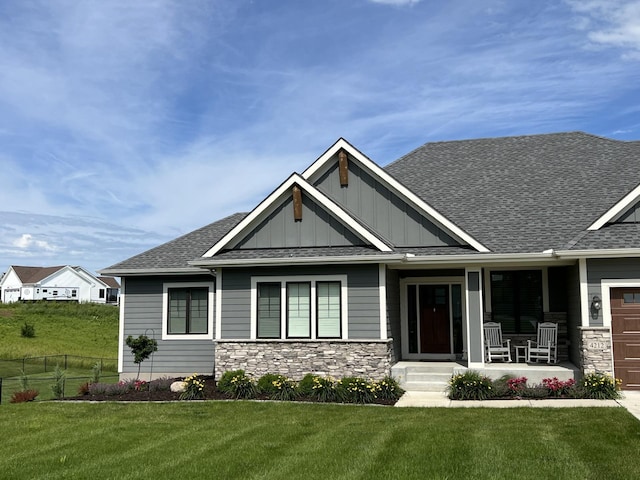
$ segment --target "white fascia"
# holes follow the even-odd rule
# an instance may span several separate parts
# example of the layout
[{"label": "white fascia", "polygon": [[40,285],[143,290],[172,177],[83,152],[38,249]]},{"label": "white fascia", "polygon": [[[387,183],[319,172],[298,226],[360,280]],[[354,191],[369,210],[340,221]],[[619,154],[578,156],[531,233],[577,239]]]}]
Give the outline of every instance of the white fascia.
[{"label": "white fascia", "polygon": [[603,226],[608,223],[615,220],[625,212],[626,210],[640,199],[640,185],[638,185],[603,215],[595,221],[592,225],[588,227],[588,230],[598,230]]},{"label": "white fascia", "polygon": [[355,233],[363,239],[383,252],[390,252],[391,248],[375,235],[364,227],[342,208],[307,182],[304,178],[297,174],[293,174],[270,195],[264,200],[234,228],[228,232],[225,236],[203,255],[203,258],[209,258],[213,256],[230,243],[233,239],[257,225],[262,218],[264,213],[289,190],[292,186],[296,185],[300,187],[304,192],[329,211]]},{"label": "white fascia", "polygon": [[489,252],[490,250],[441,214],[406,187],[391,176],[384,170],[341,137],[335,144],[331,147],[309,167],[301,175],[308,180],[316,173],[322,170],[326,163],[341,149],[348,151],[360,164],[376,176],[392,190],[402,197],[424,214],[441,226],[459,240],[468,244],[480,252]]},{"label": "white fascia", "polygon": [[252,258],[223,260],[217,259],[205,259],[190,261],[189,264],[200,267],[213,268],[224,266],[229,267],[256,266],[291,265],[333,264],[338,263],[364,264],[395,263],[401,263],[405,258],[404,254],[386,254],[384,255],[372,255],[368,256],[364,255],[336,256],[303,257],[299,258]]},{"label": "white fascia", "polygon": [[507,253],[503,254],[489,253],[480,254],[476,253],[472,254],[448,255],[426,255],[422,256],[407,254],[406,261],[408,263],[453,264],[463,264],[467,265],[474,264],[501,263],[537,263],[557,259],[556,251],[545,251],[540,253]]},{"label": "white fascia", "polygon": [[612,258],[635,257],[640,257],[640,248],[622,248],[618,249],[598,249],[576,250],[559,250],[554,253],[560,258],[569,259],[592,258]]}]

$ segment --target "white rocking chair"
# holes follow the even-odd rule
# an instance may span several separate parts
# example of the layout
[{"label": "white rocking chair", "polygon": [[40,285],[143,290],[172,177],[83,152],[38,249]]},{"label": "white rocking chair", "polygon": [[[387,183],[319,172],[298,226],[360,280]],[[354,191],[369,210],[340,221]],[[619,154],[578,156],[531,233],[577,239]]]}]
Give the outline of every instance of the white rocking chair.
[{"label": "white rocking chair", "polygon": [[512,362],[511,353],[510,339],[503,340],[502,338],[501,323],[487,322],[483,324],[484,332],[485,354],[485,360],[489,363],[496,359],[508,362]]},{"label": "white rocking chair", "polygon": [[546,359],[547,363],[557,363],[557,335],[558,327],[557,323],[545,322],[538,324],[537,341],[528,340],[527,357],[527,362],[531,362],[533,360],[537,361],[542,359]]}]

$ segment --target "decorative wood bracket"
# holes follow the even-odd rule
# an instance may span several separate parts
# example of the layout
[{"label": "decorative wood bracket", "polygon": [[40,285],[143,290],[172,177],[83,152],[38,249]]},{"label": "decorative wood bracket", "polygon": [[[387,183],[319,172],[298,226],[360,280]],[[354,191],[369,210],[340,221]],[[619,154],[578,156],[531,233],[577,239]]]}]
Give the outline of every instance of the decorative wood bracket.
[{"label": "decorative wood bracket", "polygon": [[342,149],[338,152],[339,162],[339,173],[340,183],[341,187],[348,187],[348,157],[346,152]]},{"label": "decorative wood bracket", "polygon": [[294,185],[292,191],[293,205],[294,217],[294,221],[302,221],[302,198],[301,189],[296,185]]}]

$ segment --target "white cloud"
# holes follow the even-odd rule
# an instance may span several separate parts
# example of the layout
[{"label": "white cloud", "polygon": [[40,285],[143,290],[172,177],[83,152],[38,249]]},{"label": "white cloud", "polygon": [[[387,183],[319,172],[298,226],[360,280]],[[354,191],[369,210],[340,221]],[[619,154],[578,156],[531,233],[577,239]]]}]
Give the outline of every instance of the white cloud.
[{"label": "white cloud", "polygon": [[588,37],[592,44],[618,48],[623,50],[623,58],[640,58],[640,2],[636,0],[594,0],[590,1],[576,0],[567,0],[573,10],[584,16],[580,19],[579,28],[587,31]]},{"label": "white cloud", "polygon": [[12,242],[13,246],[26,250],[34,248],[47,251],[55,251],[57,247],[50,245],[47,241],[34,239],[34,237],[30,234],[23,234]]}]

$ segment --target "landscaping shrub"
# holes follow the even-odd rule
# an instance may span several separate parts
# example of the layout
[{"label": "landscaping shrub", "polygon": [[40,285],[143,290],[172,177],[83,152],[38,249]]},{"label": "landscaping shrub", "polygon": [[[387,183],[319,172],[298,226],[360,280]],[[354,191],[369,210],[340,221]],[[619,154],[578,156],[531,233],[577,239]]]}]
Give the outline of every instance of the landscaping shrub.
[{"label": "landscaping shrub", "polygon": [[217,384],[218,390],[222,392],[230,395],[237,399],[247,399],[254,398],[258,391],[256,383],[253,378],[246,374],[244,370],[236,370],[234,371],[228,371],[223,374]]},{"label": "landscaping shrub", "polygon": [[133,338],[130,334],[126,339],[125,343],[130,348],[132,353],[134,356],[134,363],[138,365],[138,370],[136,378],[139,378],[140,374],[141,363],[146,359],[150,357],[150,355],[158,350],[158,345],[156,340],[152,339],[145,335],[141,335],[137,338]]},{"label": "landscaping shrub", "polygon": [[620,398],[620,394],[619,390],[621,382],[607,374],[598,372],[585,374],[580,383],[580,387],[583,392],[584,398],[601,399],[616,399]]},{"label": "landscaping shrub", "polygon": [[312,383],[311,396],[317,400],[323,402],[339,402],[343,400],[343,394],[344,390],[340,388],[337,381],[331,377],[325,377],[313,376]]},{"label": "landscaping shrub", "polygon": [[473,370],[468,370],[463,373],[455,375],[450,379],[448,389],[450,399],[457,400],[485,400],[491,398],[493,391],[493,385],[491,379]]},{"label": "landscaping shrub", "polygon": [[363,379],[358,377],[344,377],[338,382],[337,387],[339,392],[339,396],[344,401],[350,403],[371,403],[376,397],[375,389],[376,390],[375,384],[370,383]]},{"label": "landscaping shrub", "polygon": [[187,400],[204,399],[204,388],[205,384],[203,379],[201,379],[198,375],[194,373],[194,374],[184,379],[185,389],[181,394],[179,398],[182,400]]},{"label": "landscaping shrub", "polygon": [[298,383],[298,391],[301,396],[312,396],[313,392],[314,381],[315,375],[311,373],[307,373]]},{"label": "landscaping shrub", "polygon": [[377,382],[374,382],[375,387],[376,391],[376,397],[381,399],[388,400],[397,400],[404,394],[404,390],[400,387],[398,383],[394,378],[388,376]]},{"label": "landscaping shrub", "polygon": [[90,383],[97,383],[100,381],[101,373],[101,367],[100,363],[97,362],[93,365],[92,370],[92,374],[91,378]]},{"label": "landscaping shrub", "polygon": [[81,384],[78,389],[78,394],[84,396],[84,395],[88,395],[90,391],[89,386],[90,386],[90,382],[85,382]]},{"label": "landscaping shrub", "polygon": [[23,390],[15,392],[11,395],[10,403],[20,403],[34,401],[39,394],[37,390],[30,389],[28,390]]},{"label": "landscaping shrub", "polygon": [[162,377],[151,381],[148,385],[149,392],[169,391],[172,383],[175,382],[173,378],[166,377]]},{"label": "landscaping shrub", "polygon": [[51,390],[53,394],[54,398],[60,399],[64,397],[65,375],[65,371],[60,368],[57,364],[53,373],[53,378],[54,382],[51,386]]},{"label": "landscaping shrub", "polygon": [[34,338],[35,336],[35,326],[26,322],[22,325],[21,330],[21,336],[25,338]]},{"label": "landscaping shrub", "polygon": [[295,381],[284,376],[283,375],[267,373],[258,379],[257,387],[260,393],[265,393],[272,399],[285,401],[292,400],[298,396],[298,386]]}]

